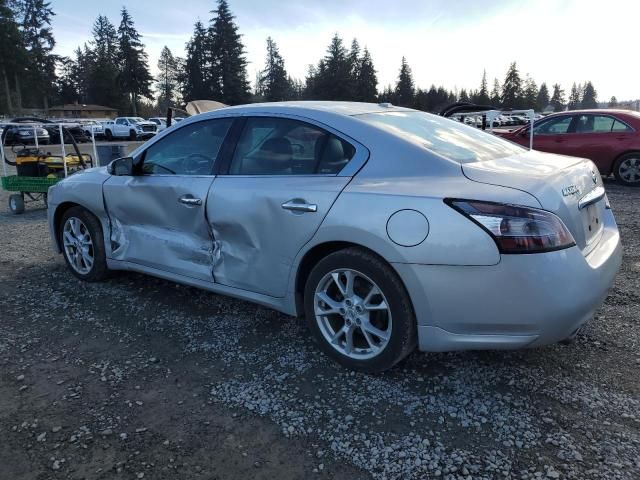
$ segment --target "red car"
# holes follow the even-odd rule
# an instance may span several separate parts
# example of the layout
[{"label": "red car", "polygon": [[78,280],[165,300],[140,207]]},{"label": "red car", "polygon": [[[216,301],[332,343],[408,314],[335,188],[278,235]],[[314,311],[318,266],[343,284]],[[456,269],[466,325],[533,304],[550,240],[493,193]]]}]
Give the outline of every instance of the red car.
[{"label": "red car", "polygon": [[[634,111],[599,109],[562,112],[548,116],[535,122],[534,129],[533,149],[541,151],[587,158],[596,164],[602,175],[614,174],[617,180],[625,185],[640,186],[640,113]],[[529,126],[525,126],[513,131],[496,133],[503,137],[526,147],[529,147]]]}]

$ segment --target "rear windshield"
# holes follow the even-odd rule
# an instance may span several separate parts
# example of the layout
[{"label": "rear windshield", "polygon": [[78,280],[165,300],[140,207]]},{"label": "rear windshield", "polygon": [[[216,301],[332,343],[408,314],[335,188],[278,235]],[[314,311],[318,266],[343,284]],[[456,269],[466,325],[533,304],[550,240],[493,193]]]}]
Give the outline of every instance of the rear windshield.
[{"label": "rear windshield", "polygon": [[394,111],[396,112],[373,113],[357,115],[358,118],[423,146],[432,152],[459,163],[468,163],[495,159],[521,153],[525,149],[515,144],[457,121],[417,111]]}]

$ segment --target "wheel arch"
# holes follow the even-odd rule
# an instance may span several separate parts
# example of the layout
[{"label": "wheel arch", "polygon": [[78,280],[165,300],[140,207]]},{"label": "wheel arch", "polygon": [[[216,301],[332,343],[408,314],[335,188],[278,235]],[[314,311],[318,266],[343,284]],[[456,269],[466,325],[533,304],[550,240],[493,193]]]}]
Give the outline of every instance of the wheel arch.
[{"label": "wheel arch", "polygon": [[615,158],[611,164],[611,166],[609,174],[616,174],[616,171],[617,165],[621,158],[631,154],[636,154],[640,157],[640,151],[639,147],[634,149],[630,149],[622,153],[616,157]]},{"label": "wheel arch", "polygon": [[85,210],[92,215],[100,222],[100,217],[84,205],[71,201],[65,201],[56,206],[56,208],[54,212],[53,221],[54,236],[56,244],[56,248],[58,252],[62,252],[62,247],[60,244],[60,225],[63,215],[70,209],[74,207],[79,207]]},{"label": "wheel arch", "polygon": [[[350,241],[336,240],[338,241],[326,241],[315,245],[305,252],[298,264],[294,281],[294,298],[296,311],[299,316],[304,313],[304,290],[306,281],[314,266],[321,260],[332,253],[349,248],[357,248],[377,257],[382,261],[389,265],[391,269],[398,273],[391,263],[380,254],[374,250],[364,245]],[[406,290],[403,279],[398,275],[403,286]]]}]

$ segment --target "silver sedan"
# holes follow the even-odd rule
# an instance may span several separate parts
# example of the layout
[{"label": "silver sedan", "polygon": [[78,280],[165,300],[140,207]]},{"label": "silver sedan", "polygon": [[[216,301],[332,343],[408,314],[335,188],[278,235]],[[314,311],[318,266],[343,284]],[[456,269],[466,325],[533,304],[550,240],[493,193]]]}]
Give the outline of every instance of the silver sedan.
[{"label": "silver sedan", "polygon": [[571,338],[602,303],[622,261],[619,233],[596,166],[588,160],[534,152],[455,121],[391,105],[327,102],[294,102],[231,107],[191,117],[160,133],[126,157],[67,178],[49,189],[49,225],[53,241],[73,274],[87,281],[99,281],[111,270],[132,270],[259,303],[291,315],[305,316],[310,332],[324,352],[348,368],[378,372],[393,366],[417,347],[422,351],[530,348]]}]

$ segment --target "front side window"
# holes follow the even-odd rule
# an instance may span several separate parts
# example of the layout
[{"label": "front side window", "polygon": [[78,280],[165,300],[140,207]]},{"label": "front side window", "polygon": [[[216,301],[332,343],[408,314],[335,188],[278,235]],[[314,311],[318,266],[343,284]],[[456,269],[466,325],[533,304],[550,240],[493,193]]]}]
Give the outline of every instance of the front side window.
[{"label": "front side window", "polygon": [[550,135],[565,134],[569,132],[569,128],[571,124],[573,117],[571,116],[560,116],[562,117],[553,118],[542,122],[534,126],[534,135]]},{"label": "front side window", "polygon": [[252,117],[247,120],[235,150],[229,172],[233,175],[292,175],[337,174],[355,154],[355,147],[331,133],[313,125],[301,121],[283,118],[263,117]]},{"label": "front side window", "polygon": [[143,174],[180,175],[210,175],[214,164],[228,131],[234,119],[230,118],[208,120],[192,123],[176,130],[149,147],[144,153]]}]

